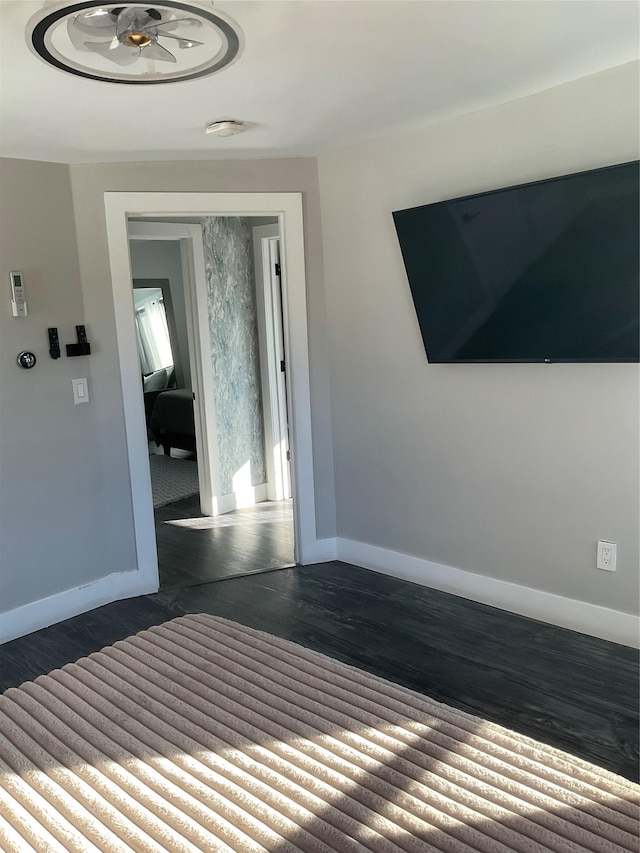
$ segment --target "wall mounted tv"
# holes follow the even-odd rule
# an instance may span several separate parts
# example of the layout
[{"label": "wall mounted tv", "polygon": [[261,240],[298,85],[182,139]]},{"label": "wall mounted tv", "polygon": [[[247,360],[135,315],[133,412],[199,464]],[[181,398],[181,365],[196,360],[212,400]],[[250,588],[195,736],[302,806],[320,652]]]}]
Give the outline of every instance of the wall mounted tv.
[{"label": "wall mounted tv", "polygon": [[633,162],[394,212],[394,220],[427,356],[430,362],[639,362],[639,295],[639,162]]}]

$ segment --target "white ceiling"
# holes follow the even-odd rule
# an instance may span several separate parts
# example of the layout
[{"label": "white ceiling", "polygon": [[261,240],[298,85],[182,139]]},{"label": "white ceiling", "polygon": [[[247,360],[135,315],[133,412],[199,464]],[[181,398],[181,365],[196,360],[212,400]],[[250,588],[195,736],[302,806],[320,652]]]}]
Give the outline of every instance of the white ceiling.
[{"label": "white ceiling", "polygon": [[[630,0],[260,0],[220,0],[215,7],[233,17],[244,33],[246,47],[238,63],[218,74],[199,80],[144,87],[102,83],[75,77],[47,66],[27,49],[24,26],[45,3],[28,0],[0,0],[0,152],[1,156],[75,163],[94,162],[315,155],[326,149],[381,136],[522,97],[638,58],[639,4]],[[226,116],[253,122],[258,126],[241,136],[222,139],[204,135],[204,125]]]}]

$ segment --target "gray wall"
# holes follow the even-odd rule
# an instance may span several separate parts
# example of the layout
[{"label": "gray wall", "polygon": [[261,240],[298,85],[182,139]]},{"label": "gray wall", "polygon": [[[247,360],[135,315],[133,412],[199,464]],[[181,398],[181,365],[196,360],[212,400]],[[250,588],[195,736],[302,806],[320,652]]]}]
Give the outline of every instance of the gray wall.
[{"label": "gray wall", "polygon": [[[304,203],[317,520],[319,537],[335,534],[334,459],[340,535],[631,613],[638,603],[638,365],[427,365],[391,219],[392,209],[636,158],[638,138],[638,69],[632,65],[586,78],[532,97],[427,128],[413,134],[328,154],[320,159],[324,236],[321,229],[318,177],[313,159],[72,166],[65,166],[10,160],[0,161],[0,279],[7,284],[11,268],[24,271],[31,316],[21,321],[11,317],[8,296],[0,302],[0,612],[135,566],[132,514],[104,212],[105,191],[301,191]],[[63,344],[73,338],[74,324],[85,321],[94,353],[90,358],[49,360],[45,329],[58,324]],[[615,575],[594,570],[596,539],[609,538],[619,543],[619,566]],[[92,402],[73,407],[70,379],[87,375]],[[40,361],[31,373],[15,367],[15,356],[23,348],[33,348]],[[325,240],[326,309],[322,247]],[[328,368],[331,372],[332,436]]]},{"label": "gray wall", "polygon": [[[0,441],[0,613],[134,566],[131,557],[133,542],[113,524],[113,504],[128,500],[127,490],[117,489],[108,474],[114,433],[117,444],[119,423],[107,416],[104,425],[94,400],[101,392],[93,368],[102,361],[102,343],[98,329],[84,311],[68,168],[64,165],[0,159]],[[58,326],[63,354],[64,344],[75,340],[75,324],[85,323],[95,356],[52,360],[48,354],[47,327]],[[18,320],[10,315],[9,271],[21,270],[25,278],[29,315]],[[78,406],[73,405],[71,378],[88,377],[91,402]],[[19,368],[15,359],[22,349],[31,349],[37,356],[37,365],[30,371]],[[106,380],[117,387],[117,375]]]},{"label": "gray wall", "polygon": [[203,219],[202,226],[212,367],[213,371],[221,496],[235,492],[233,477],[249,463],[251,486],[266,482],[260,367],[257,330],[256,289],[253,255],[252,228],[253,220],[237,217],[208,217]]},{"label": "gray wall", "polygon": [[[391,216],[392,210],[638,158],[638,68],[633,63],[526,98],[388,140],[329,153],[319,158],[328,324],[330,332],[331,382],[338,532],[341,536],[459,568],[626,612],[638,612],[638,464],[639,432],[638,366],[629,364],[481,365],[431,365],[427,364]],[[618,571],[614,574],[595,570],[595,545],[600,537],[618,542]]]},{"label": "gray wall", "polygon": [[[335,513],[318,180],[316,162],[310,159],[202,163],[198,162],[70,166],[13,160],[0,160],[0,277],[7,289],[0,310],[0,614],[62,591],[73,589],[116,572],[132,571],[136,566],[134,532],[104,210],[105,191],[302,192],[305,227],[317,531],[320,538],[335,535]],[[93,352],[90,358],[50,360],[48,356],[47,326],[58,325],[62,344],[75,339],[75,324],[85,322]],[[25,273],[30,316],[20,321],[11,317],[8,293],[8,271],[18,269]],[[73,377],[88,377],[91,403],[74,407],[70,383]],[[14,364],[18,352],[26,348],[35,351],[39,364],[29,373]],[[123,369],[138,372],[138,365],[123,365]]]},{"label": "gray wall", "polygon": [[317,167],[313,159],[80,165],[70,166],[81,273],[86,316],[101,351],[94,361],[94,407],[97,417],[99,446],[109,446],[109,457],[101,466],[104,489],[117,497],[103,517],[104,526],[119,531],[131,563],[133,556],[133,530],[115,328],[105,223],[104,196],[105,191],[302,192],[303,203],[308,309],[311,394],[314,448],[314,470],[316,489],[316,526],[319,537],[335,536],[335,516],[332,437],[331,433],[322,250]]},{"label": "gray wall", "polygon": [[189,355],[186,314],[180,245],[178,240],[130,240],[130,252],[133,278],[168,278],[178,341],[178,353],[173,355],[178,357],[182,375],[176,371],[179,387],[191,388]]}]

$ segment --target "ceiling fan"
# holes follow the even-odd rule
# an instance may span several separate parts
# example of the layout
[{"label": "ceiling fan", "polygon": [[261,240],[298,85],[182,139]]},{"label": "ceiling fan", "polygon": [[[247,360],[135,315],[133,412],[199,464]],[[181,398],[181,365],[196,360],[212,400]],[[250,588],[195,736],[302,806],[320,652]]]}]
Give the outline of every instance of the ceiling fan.
[{"label": "ceiling fan", "polygon": [[67,33],[76,50],[94,52],[121,66],[130,65],[140,58],[176,63],[176,57],[165,44],[182,50],[200,47],[205,43],[189,38],[185,31],[195,27],[201,27],[202,23],[198,18],[185,16],[165,9],[146,8],[139,5],[125,6],[114,7],[95,7],[67,19]]},{"label": "ceiling fan", "polygon": [[243,47],[243,34],[238,24],[222,11],[213,8],[213,0],[100,0],[45,0],[44,7],[33,15],[26,27],[28,44],[36,56],[56,69],[91,80],[124,84],[159,84],[197,79],[222,71],[238,59]]}]

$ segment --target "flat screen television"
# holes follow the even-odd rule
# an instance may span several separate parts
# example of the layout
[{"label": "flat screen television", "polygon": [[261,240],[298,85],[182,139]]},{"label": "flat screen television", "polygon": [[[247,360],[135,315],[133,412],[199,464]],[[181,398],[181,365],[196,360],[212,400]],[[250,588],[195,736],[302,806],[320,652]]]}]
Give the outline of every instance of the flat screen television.
[{"label": "flat screen television", "polygon": [[633,162],[393,212],[393,216],[428,362],[638,362],[640,353],[639,246],[639,162]]}]

